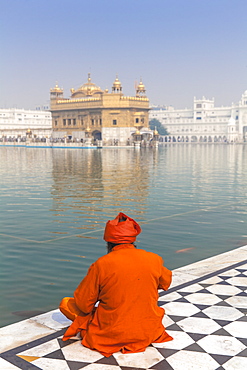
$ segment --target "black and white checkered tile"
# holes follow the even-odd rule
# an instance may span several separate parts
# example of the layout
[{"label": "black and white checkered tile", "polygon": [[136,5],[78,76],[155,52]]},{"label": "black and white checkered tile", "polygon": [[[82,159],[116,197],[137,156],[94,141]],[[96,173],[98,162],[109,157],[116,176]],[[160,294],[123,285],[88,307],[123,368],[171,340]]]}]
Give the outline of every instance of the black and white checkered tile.
[{"label": "black and white checkered tile", "polygon": [[[15,368],[27,369],[58,370],[142,370],[146,369],[161,370],[194,370],[247,369],[247,260],[173,288],[160,294],[159,305],[165,308],[166,312],[164,323],[169,334],[173,336],[174,340],[166,343],[153,344],[147,348],[145,352],[125,355],[118,352],[107,359],[96,351],[92,351],[82,346],[78,339],[72,339],[63,343],[61,339],[64,330],[1,354],[2,360]],[[6,366],[6,370],[12,368]]]}]

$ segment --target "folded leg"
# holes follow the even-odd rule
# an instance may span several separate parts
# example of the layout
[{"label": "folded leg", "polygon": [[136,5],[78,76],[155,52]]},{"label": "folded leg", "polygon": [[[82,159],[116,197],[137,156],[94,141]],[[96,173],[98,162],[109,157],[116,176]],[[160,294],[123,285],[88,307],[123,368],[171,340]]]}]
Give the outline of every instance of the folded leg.
[{"label": "folded leg", "polygon": [[69,320],[74,321],[78,315],[83,315],[83,314],[76,305],[75,300],[74,298],[70,297],[67,297],[63,298],[59,306],[60,311],[66,316]]},{"label": "folded leg", "polygon": [[60,311],[69,319],[74,322],[70,325],[70,326],[65,333],[63,337],[63,340],[67,340],[72,337],[76,335],[79,331],[81,335],[81,338],[83,338],[85,334],[89,324],[91,322],[95,310],[91,313],[86,315],[76,306],[75,299],[71,297],[66,297],[64,298],[63,298],[59,306]]}]

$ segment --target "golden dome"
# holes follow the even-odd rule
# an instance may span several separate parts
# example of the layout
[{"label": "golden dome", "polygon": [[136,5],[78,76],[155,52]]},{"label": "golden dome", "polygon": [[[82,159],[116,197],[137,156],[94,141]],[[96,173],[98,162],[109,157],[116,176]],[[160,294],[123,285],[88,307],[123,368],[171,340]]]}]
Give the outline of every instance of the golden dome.
[{"label": "golden dome", "polygon": [[121,82],[119,80],[117,75],[116,78],[113,84],[113,86],[118,87],[116,86],[121,86]]},{"label": "golden dome", "polygon": [[95,84],[91,82],[91,77],[89,72],[88,75],[88,79],[87,83],[83,84],[80,88],[76,90],[72,88],[71,91],[71,98],[80,97],[92,96],[96,94],[100,95],[104,93],[103,92],[100,87],[99,87]]},{"label": "golden dome", "polygon": [[118,78],[118,75],[116,75],[116,78],[114,82],[113,81],[112,91],[115,91],[120,92],[122,90],[122,86],[121,83]]},{"label": "golden dome", "polygon": [[50,89],[50,92],[57,93],[58,92],[59,93],[63,93],[63,89],[59,87],[57,81],[55,87]]},{"label": "golden dome", "polygon": [[143,92],[145,93],[146,91],[145,86],[142,81],[142,79],[140,79],[140,83],[138,85],[136,90],[138,93]]}]

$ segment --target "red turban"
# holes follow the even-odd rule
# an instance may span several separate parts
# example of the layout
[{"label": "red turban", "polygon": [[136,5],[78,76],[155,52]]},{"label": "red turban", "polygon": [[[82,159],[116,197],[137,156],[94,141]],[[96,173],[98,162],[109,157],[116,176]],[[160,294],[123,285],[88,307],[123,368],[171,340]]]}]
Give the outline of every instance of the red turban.
[{"label": "red turban", "polygon": [[141,230],[141,228],[135,220],[122,213],[119,213],[117,217],[113,220],[109,220],[106,224],[104,235],[104,240],[107,242],[116,243],[114,244],[128,243],[132,243],[136,240],[136,236],[140,234]]}]

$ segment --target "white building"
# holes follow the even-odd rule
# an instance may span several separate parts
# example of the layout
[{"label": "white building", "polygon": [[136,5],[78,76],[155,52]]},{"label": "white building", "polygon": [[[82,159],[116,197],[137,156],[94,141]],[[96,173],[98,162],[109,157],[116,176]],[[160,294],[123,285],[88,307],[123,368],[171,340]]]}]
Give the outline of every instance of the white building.
[{"label": "white building", "polygon": [[17,139],[22,140],[28,136],[39,139],[50,137],[52,132],[52,123],[51,112],[44,110],[27,110],[21,109],[12,108],[8,109],[0,109],[0,136],[1,140],[13,140]]},{"label": "white building", "polygon": [[230,107],[214,107],[214,99],[210,100],[203,97],[201,100],[194,99],[193,109],[175,109],[172,107],[152,107],[149,114],[150,121],[155,118],[161,123],[162,123],[169,133],[168,137],[164,137],[164,141],[169,142],[240,142],[247,142],[247,89],[238,104],[234,104]]}]

